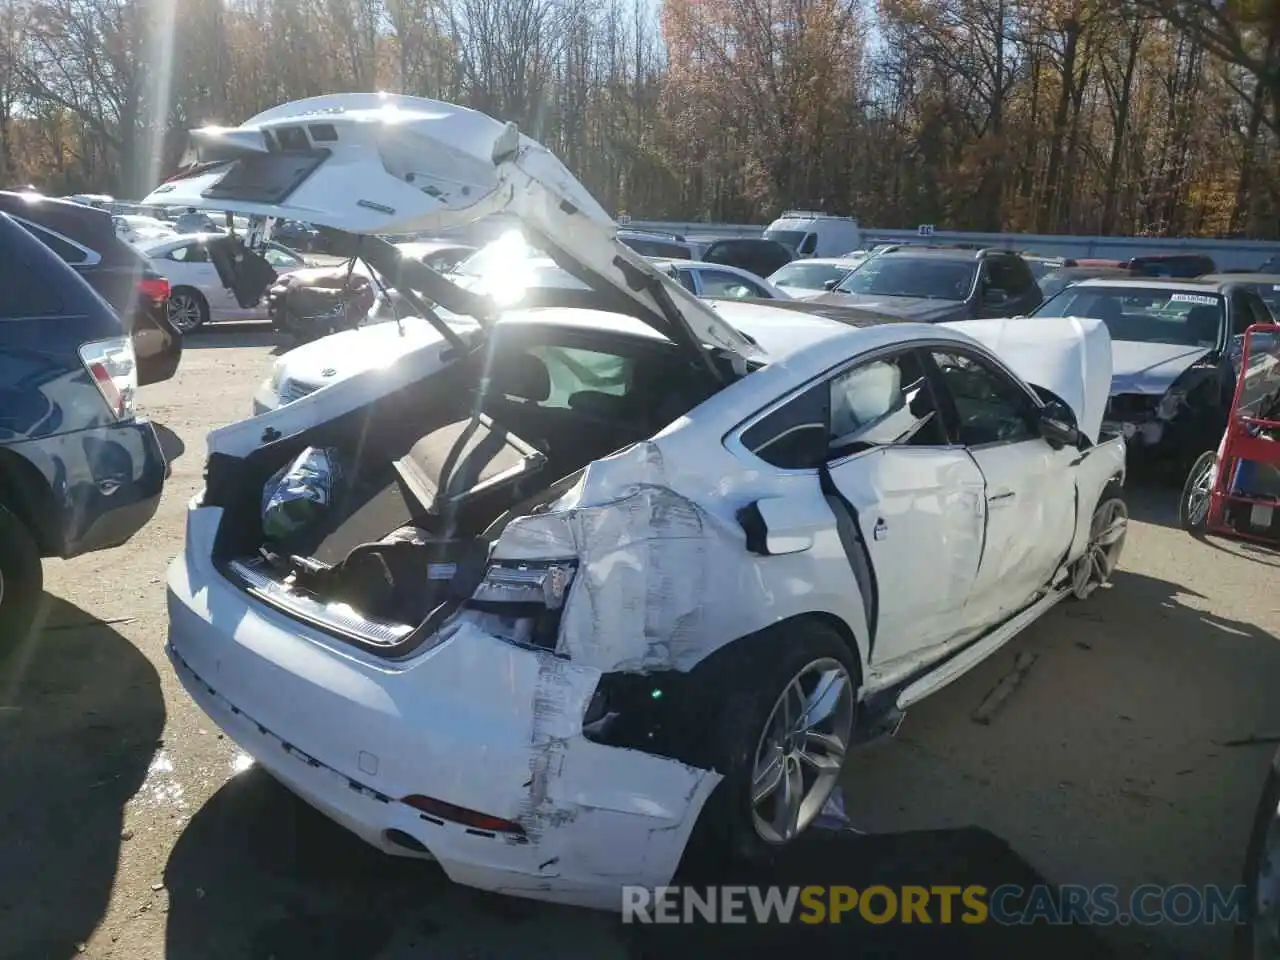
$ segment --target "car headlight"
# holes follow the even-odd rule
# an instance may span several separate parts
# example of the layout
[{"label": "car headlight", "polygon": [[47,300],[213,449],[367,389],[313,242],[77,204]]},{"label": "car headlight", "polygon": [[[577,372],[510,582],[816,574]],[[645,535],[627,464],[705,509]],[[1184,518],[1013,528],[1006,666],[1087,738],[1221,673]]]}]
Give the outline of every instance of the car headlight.
[{"label": "car headlight", "polygon": [[1156,418],[1166,421],[1173,419],[1186,404],[1187,391],[1183,388],[1174,387],[1169,389],[1161,399],[1156,408]]}]

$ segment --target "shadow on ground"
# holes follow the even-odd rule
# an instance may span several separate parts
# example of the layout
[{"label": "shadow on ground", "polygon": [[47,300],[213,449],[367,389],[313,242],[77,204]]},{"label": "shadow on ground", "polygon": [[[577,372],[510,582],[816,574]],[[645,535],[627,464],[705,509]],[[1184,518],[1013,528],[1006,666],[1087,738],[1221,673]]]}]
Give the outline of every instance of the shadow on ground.
[{"label": "shadow on ground", "polygon": [[208,323],[197,330],[184,336],[183,341],[184,350],[217,348],[248,347],[273,347],[272,355],[283,353],[294,346],[292,338],[283,336],[275,332],[268,321],[229,321]]},{"label": "shadow on ground", "polygon": [[118,861],[124,806],[141,786],[164,726],[165,711],[157,674],[149,662],[117,631],[69,603],[45,594],[44,625],[32,641],[6,654],[0,664],[0,932],[0,956],[6,960],[72,957],[97,926],[109,902]]},{"label": "shadow on ground", "polygon": [[170,902],[165,952],[169,960],[236,957],[245,960],[336,960],[430,957],[435,958],[580,957],[602,960],[618,955],[613,919],[605,915],[485,894],[453,885],[434,863],[386,856],[312,810],[258,767],[231,779],[189,822],[170,856],[164,878]]}]

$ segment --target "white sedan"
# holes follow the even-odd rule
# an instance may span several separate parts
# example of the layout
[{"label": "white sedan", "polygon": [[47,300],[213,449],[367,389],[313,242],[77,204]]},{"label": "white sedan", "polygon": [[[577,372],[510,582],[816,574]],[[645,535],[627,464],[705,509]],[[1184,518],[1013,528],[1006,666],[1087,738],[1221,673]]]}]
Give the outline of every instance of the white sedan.
[{"label": "white sedan", "polygon": [[175,237],[176,232],[172,223],[156,218],[138,215],[123,214],[111,216],[116,235],[126,242],[137,245],[157,240]]},{"label": "white sedan", "polygon": [[698,297],[738,299],[748,298],[765,299],[790,299],[791,295],[772,282],[748,271],[734,266],[686,260],[654,258],[653,263],[679,281],[687,289]]},{"label": "white sedan", "polygon": [[[266,317],[266,307],[262,301],[243,306],[225,282],[210,256],[207,244],[223,234],[189,234],[168,236],[136,243],[137,248],[150,258],[153,268],[169,281],[171,289],[169,304],[170,321],[184,334],[212,321],[262,319]],[[278,276],[306,267],[307,263],[300,255],[277,243],[269,242],[261,252],[263,258]]]},{"label": "white sedan", "polygon": [[785,291],[794,299],[811,299],[829,292],[868,258],[864,255],[847,255],[839,258],[811,258],[792,261],[770,275],[769,282]]},{"label": "white sedan", "polygon": [[[549,151],[496,120],[450,104],[386,94],[338,94],[280,106],[235,129],[195,130],[192,141],[222,162],[162,188],[162,198],[316,221],[358,235],[379,258],[396,256],[376,235],[452,227],[503,210],[612,308],[527,308],[502,311],[418,266],[399,281],[476,319],[470,331],[440,323],[409,352],[285,407],[211,432],[205,489],[189,506],[185,547],[168,570],[168,656],[186,689],[208,716],[293,792],[385,853],[435,859],[455,882],[515,895],[619,910],[622,886],[669,883],[695,826],[727,856],[766,857],[803,834],[829,799],[860,725],[878,724],[965,673],[1063,600],[1108,585],[1126,534],[1123,440],[1099,435],[1112,370],[1106,326],[1069,318],[859,327],[753,303],[707,304],[616,239],[611,219]],[[333,147],[286,168],[270,206],[260,201],[278,167],[256,141],[287,126],[292,137],[320,129]],[[264,487],[292,497],[286,511],[262,510]]]}]

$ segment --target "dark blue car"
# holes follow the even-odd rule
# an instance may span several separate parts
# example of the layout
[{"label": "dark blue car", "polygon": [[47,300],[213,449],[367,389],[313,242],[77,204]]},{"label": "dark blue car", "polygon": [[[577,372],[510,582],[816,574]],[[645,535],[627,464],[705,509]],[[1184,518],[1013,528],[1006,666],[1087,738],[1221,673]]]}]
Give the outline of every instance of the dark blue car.
[{"label": "dark blue car", "polygon": [[155,514],[166,476],[166,463],[153,425],[133,413],[138,374],[131,340],[118,315],[72,268],[8,215],[0,213],[0,654],[27,636],[42,596],[42,557],[72,557],[124,543]]}]

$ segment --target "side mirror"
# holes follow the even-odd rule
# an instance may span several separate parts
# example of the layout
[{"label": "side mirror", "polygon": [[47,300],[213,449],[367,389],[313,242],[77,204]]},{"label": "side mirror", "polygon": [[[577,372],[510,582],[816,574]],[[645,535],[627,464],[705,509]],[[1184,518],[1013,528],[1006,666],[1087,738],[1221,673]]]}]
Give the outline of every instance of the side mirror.
[{"label": "side mirror", "polygon": [[834,289],[838,284],[839,280],[834,278],[823,282],[823,289],[830,291]]},{"label": "side mirror", "polygon": [[1040,435],[1055,450],[1078,446],[1080,442],[1080,435],[1073,412],[1064,404],[1057,401],[1051,401],[1042,406],[1039,424]]}]

